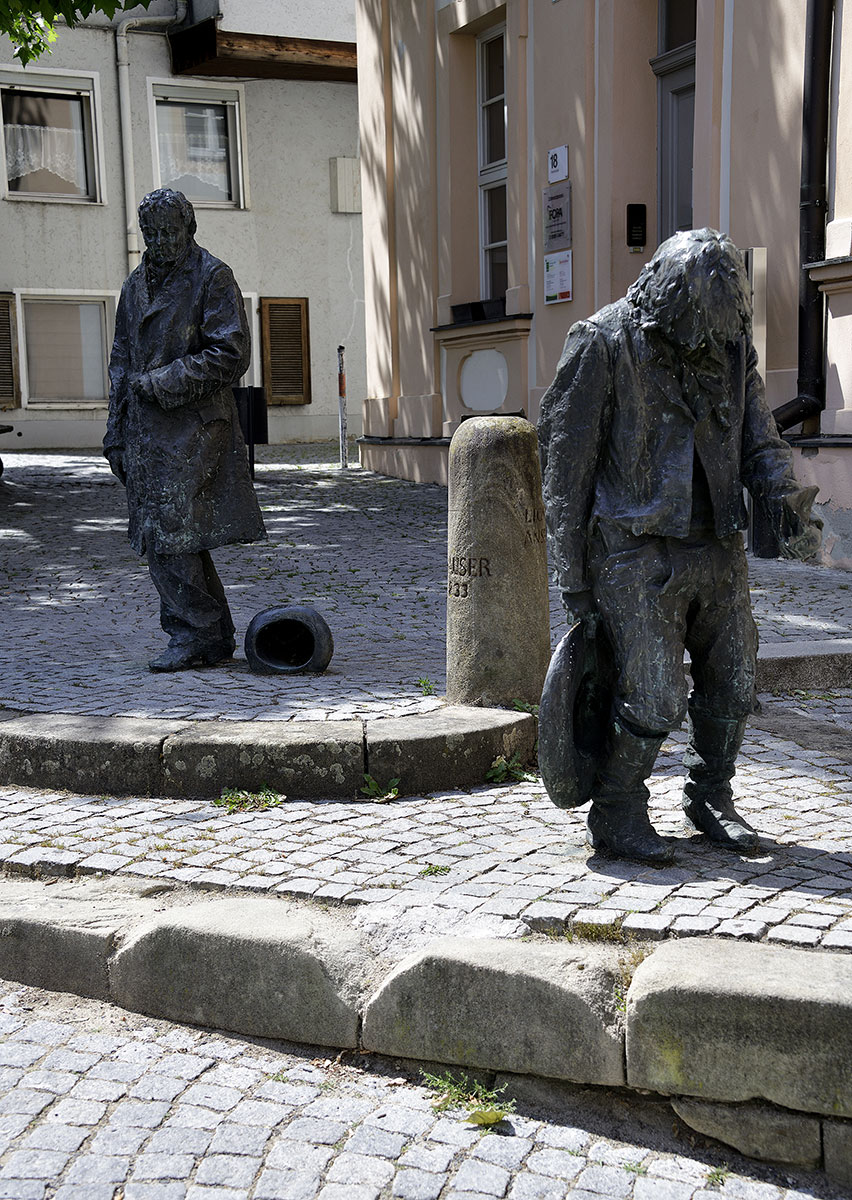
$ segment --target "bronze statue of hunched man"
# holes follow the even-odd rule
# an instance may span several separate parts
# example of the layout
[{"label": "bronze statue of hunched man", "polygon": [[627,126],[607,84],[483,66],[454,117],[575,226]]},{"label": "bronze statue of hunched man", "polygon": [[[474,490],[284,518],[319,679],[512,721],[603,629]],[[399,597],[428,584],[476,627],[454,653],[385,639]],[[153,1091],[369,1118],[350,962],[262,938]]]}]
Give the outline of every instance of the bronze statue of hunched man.
[{"label": "bronze statue of hunched man", "polygon": [[[691,823],[718,844],[741,851],[754,848],[758,836],[733,805],[731,783],[749,712],[754,707],[757,634],[751,611],[742,534],[748,520],[742,494],[745,486],[771,519],[785,555],[802,559],[815,553],[820,543],[819,523],[809,516],[816,488],[800,488],[793,475],[791,450],[779,437],[766,401],[752,342],[750,288],[741,255],[728,237],[708,229],[678,233],[661,245],[624,298],[570,328],[555,378],[543,400],[539,427],[550,545],[569,621],[600,622],[613,651],[616,683],[609,734],[592,790],[587,833],[592,846],[616,855],[659,864],[671,861],[673,850],[648,821],[646,784],[663,741],[688,716],[689,728],[683,808]],[[689,695],[684,672],[684,647],[691,657],[692,691]]]}]

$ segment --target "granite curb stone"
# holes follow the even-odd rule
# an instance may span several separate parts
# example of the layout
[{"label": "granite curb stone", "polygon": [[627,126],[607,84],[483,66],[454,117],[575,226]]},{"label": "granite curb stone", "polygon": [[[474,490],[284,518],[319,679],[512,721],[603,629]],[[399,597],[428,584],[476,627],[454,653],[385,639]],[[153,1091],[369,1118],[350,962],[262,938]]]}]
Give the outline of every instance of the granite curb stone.
[{"label": "granite curb stone", "polygon": [[760,646],[757,661],[756,687],[758,691],[790,691],[813,688],[849,687],[852,683],[852,638],[832,638],[770,643]]},{"label": "granite curb stone", "polygon": [[264,722],[207,722],[195,724],[166,738],[162,752],[163,794],[171,797],[220,795],[227,788],[255,791],[268,787],[285,795],[297,794],[301,797],[314,798],[355,794],[363,782],[364,738],[361,720],[326,722],[317,727],[316,723]]},{"label": "granite curb stone", "polygon": [[101,880],[88,878],[78,883],[52,881],[53,886],[14,880],[0,881],[0,978],[101,1000],[110,999],[108,963],[120,931],[129,924],[143,919],[151,909],[144,901],[146,887],[120,884],[111,879]]},{"label": "granite curb stone", "polygon": [[224,788],[274,788],[295,799],[354,797],[368,772],[381,782],[401,777],[400,794],[418,794],[451,786],[473,786],[482,783],[487,769],[499,754],[530,759],[535,742],[535,720],[530,714],[496,709],[447,706],[426,714],[369,721],[277,722],[198,721],[16,713],[0,723],[0,782],[96,794],[185,797],[189,798],[218,796]]},{"label": "granite curb stone", "polygon": [[826,1171],[832,1178],[852,1188],[852,1122],[824,1120],[822,1126],[824,1162]]},{"label": "granite curb stone", "polygon": [[764,1161],[795,1164],[816,1168],[822,1156],[820,1118],[757,1103],[727,1104],[675,1096],[671,1102],[674,1111],[684,1123],[697,1132],[714,1138],[734,1147],[747,1156]]},{"label": "granite curb stone", "polygon": [[[513,1075],[521,1086],[559,1087],[559,1081],[624,1086],[623,947],[471,938],[443,938],[390,968],[345,911],[269,898],[214,899],[194,890],[87,877],[73,881],[0,881],[0,976],[100,998],[146,1014],[241,1033]],[[835,1179],[852,1179],[852,1121],[842,1119],[850,1112],[852,961],[845,955],[690,938],[654,948],[637,969],[627,997],[626,1086],[666,1094],[684,1122],[753,1156],[776,1161],[815,1162],[823,1138],[825,1167]],[[525,1035],[518,1037],[517,1014],[524,1014]]]},{"label": "granite curb stone", "polygon": [[116,794],[156,794],[162,785],[161,750],[166,738],[181,731],[187,723],[154,718],[117,717],[106,719],[76,715],[27,713],[0,723],[0,780],[34,786],[89,793],[107,789]]},{"label": "granite curb stone", "polygon": [[399,778],[400,794],[427,794],[431,791],[482,782],[495,759],[502,754],[508,761],[516,752],[523,763],[530,762],[536,739],[536,721],[530,714],[458,705],[438,709],[427,717],[384,718],[365,722],[367,772],[381,783]]},{"label": "granite curb stone", "polygon": [[111,930],[86,928],[72,922],[62,925],[55,923],[55,917],[34,914],[13,916],[3,911],[0,932],[0,978],[18,981],[56,991],[64,991],[89,998],[107,1000],[110,994],[107,966],[113,935]]},{"label": "granite curb stone", "polygon": [[[451,938],[437,942],[407,958],[388,976],[366,1006],[362,1035],[363,1048],[399,1057],[616,1086],[624,1084],[623,1037],[616,1010],[618,972],[615,956],[591,947],[508,943],[494,939]],[[511,1015],[524,1014],[520,1025]]]},{"label": "granite curb stone", "polygon": [[690,938],[664,943],[638,967],[628,992],[626,1039],[627,1085],[667,1094],[695,1096],[705,1100],[736,1101],[763,1099],[792,1110],[835,1116],[852,1116],[852,959],[845,955],[705,938]]},{"label": "granite curb stone", "polygon": [[262,899],[225,899],[171,908],[129,931],[109,965],[111,997],[122,1007],[171,1020],[220,1028],[249,1035],[342,1048],[356,1048],[360,1016],[359,983],[365,967],[362,946],[350,925],[316,908],[306,909],[285,902]]}]

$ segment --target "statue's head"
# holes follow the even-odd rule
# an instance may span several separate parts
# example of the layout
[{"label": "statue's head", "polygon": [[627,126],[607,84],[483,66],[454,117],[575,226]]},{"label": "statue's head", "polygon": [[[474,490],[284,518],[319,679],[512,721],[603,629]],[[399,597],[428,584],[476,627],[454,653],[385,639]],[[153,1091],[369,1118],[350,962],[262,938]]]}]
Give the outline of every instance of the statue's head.
[{"label": "statue's head", "polygon": [[197,225],[193,206],[182,193],[168,188],[161,188],[147,194],[140,204],[138,211],[139,222],[148,253],[157,265],[166,266],[179,260],[196,231]]},{"label": "statue's head", "polygon": [[707,228],[677,233],[662,243],[628,292],[628,301],[639,310],[643,326],[657,328],[671,341],[691,353],[716,349],[751,329],[750,285],[741,253],[728,236]]}]

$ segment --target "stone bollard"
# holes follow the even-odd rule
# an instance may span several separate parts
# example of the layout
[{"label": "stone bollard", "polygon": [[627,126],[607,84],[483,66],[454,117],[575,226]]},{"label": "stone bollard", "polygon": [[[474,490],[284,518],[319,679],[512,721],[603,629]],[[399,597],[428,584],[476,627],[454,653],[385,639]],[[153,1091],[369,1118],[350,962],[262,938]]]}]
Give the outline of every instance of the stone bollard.
[{"label": "stone bollard", "polygon": [[550,658],[549,613],[545,519],[536,431],[528,421],[517,417],[487,416],[465,420],[452,438],[449,450],[448,579],[447,614],[447,697],[451,703],[509,707],[514,700],[538,704]]}]

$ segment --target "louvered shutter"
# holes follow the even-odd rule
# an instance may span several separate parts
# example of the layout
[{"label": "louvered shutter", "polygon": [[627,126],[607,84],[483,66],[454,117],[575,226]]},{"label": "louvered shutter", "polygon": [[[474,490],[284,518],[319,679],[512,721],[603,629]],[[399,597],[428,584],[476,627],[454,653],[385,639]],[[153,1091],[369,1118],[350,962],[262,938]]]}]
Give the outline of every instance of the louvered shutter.
[{"label": "louvered shutter", "polygon": [[268,405],[307,404],[311,402],[308,315],[308,300],[304,298],[261,298],[261,318],[264,386]]},{"label": "louvered shutter", "polygon": [[18,407],[20,403],[17,366],[17,355],[14,296],[0,294],[0,409],[9,409]]}]

